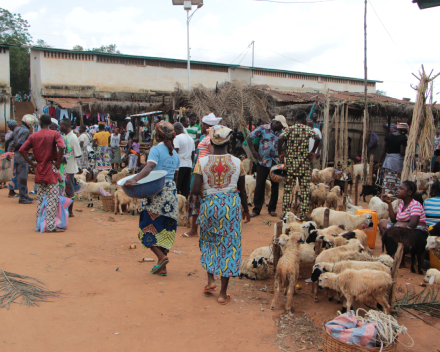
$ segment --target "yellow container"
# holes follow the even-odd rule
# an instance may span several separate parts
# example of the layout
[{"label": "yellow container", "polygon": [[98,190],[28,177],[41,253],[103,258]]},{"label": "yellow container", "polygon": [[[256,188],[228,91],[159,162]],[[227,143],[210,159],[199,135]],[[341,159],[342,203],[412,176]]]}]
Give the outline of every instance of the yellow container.
[{"label": "yellow container", "polygon": [[369,209],[357,209],[356,211],[356,215],[360,215],[365,213],[369,213],[372,215],[373,221],[373,227],[371,227],[364,229],[360,227],[358,229],[362,230],[366,233],[367,237],[367,243],[370,249],[374,249],[376,240],[378,223],[379,222],[378,218],[378,214],[374,211]]}]

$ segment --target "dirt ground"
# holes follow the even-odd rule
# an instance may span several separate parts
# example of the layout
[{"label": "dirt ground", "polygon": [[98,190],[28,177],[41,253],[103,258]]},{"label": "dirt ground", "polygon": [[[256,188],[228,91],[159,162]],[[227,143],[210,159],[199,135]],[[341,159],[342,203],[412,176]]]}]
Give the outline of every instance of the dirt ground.
[{"label": "dirt ground", "polygon": [[[18,199],[7,199],[7,189],[0,191],[1,244],[0,249],[0,266],[3,270],[36,278],[44,282],[49,290],[61,290],[62,296],[36,307],[12,305],[10,309],[1,309],[0,336],[0,351],[16,352],[29,351],[136,351],[144,349],[148,351],[226,351],[234,349],[241,351],[319,351],[322,324],[333,318],[340,307],[336,302],[329,302],[321,291],[319,303],[314,303],[310,285],[300,280],[302,288],[294,298],[294,315],[284,314],[282,298],[273,312],[268,309],[273,293],[273,277],[263,281],[231,279],[229,289],[233,301],[224,306],[217,304],[216,295],[202,293],[207,277],[200,264],[198,240],[179,237],[187,228],[178,227],[178,236],[169,256],[168,278],[150,274],[153,263],[138,262],[144,257],[153,258],[151,251],[142,248],[137,238],[138,216],[106,214],[100,210],[101,202],[96,200],[93,211],[83,202],[75,201],[75,218],[70,219],[68,230],[64,233],[51,234],[34,232],[36,205],[18,205]],[[435,325],[435,328],[403,311],[398,318],[399,323],[406,326],[416,345],[411,349],[399,345],[398,351],[423,351],[436,352],[440,350],[440,320],[424,315],[424,319]],[[271,243],[275,218],[268,216],[266,207],[259,217],[244,225],[243,242],[243,256],[248,255],[256,248]],[[408,268],[400,270],[398,283],[402,292],[408,284],[421,291],[422,276],[410,273]],[[374,251],[380,252],[379,238]],[[137,249],[129,250],[130,244],[137,244]],[[403,342],[410,343],[409,337],[402,337]],[[31,174],[29,185],[32,190],[33,178]],[[108,221],[113,216],[117,222]]]}]

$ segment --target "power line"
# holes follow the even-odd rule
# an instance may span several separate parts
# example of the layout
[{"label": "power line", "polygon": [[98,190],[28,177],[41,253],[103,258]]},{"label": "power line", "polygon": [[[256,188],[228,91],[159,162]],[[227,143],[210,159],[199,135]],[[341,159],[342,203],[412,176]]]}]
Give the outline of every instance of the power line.
[{"label": "power line", "polygon": [[[231,63],[232,65],[242,54],[243,56],[243,54],[246,50],[248,51],[250,47],[252,44],[253,43],[249,44],[247,48],[243,50],[243,52],[238,55],[239,56],[235,58]],[[243,59],[242,59],[239,64],[240,64]],[[247,53],[248,52],[246,52],[245,57]]]},{"label": "power line", "polygon": [[245,54],[241,60],[238,64],[239,66],[241,63],[247,55],[250,49],[250,45],[247,49],[246,53]]},{"label": "power line", "polygon": [[392,41],[404,59],[413,71],[414,71],[414,69],[403,54],[399,47],[398,47],[396,43],[389,32],[380,18],[377,13],[375,9],[370,0],[368,0],[374,12],[382,25]]},{"label": "power line", "polygon": [[252,0],[255,1],[268,2],[284,4],[305,4],[318,3],[334,1],[336,0],[326,0],[308,1],[285,1],[267,0]]}]

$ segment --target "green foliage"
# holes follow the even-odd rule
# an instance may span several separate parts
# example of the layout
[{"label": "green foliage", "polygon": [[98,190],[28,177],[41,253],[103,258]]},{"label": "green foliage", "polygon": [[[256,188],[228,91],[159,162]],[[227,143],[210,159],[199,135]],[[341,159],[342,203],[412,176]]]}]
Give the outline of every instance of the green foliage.
[{"label": "green foliage", "polygon": [[116,54],[121,54],[121,53],[117,48],[116,44],[110,44],[110,45],[98,47],[99,48],[85,49],[79,45],[75,45],[73,48],[73,50],[82,51],[88,51],[105,53]]},{"label": "green foliage", "polygon": [[[0,8],[0,42],[5,44],[20,45],[30,45],[32,41],[32,38],[28,31],[29,25],[27,21],[23,19],[20,14],[14,14],[5,9]],[[14,95],[19,91],[29,92],[29,87],[30,64],[29,49],[18,47],[10,47],[10,74],[12,93]]]},{"label": "green foliage", "polygon": [[43,40],[41,39],[39,39],[37,40],[35,45],[39,47],[52,48],[52,46],[47,43]]},{"label": "green foliage", "polygon": [[376,94],[386,96],[387,94],[387,92],[382,90],[376,90]]}]

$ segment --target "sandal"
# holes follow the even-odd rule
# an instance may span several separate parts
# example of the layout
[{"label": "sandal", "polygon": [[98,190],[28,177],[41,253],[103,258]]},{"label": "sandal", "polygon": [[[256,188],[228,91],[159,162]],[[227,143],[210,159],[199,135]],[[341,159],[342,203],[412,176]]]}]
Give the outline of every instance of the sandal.
[{"label": "sandal", "polygon": [[207,288],[208,284],[204,286],[204,292],[209,292],[216,291],[216,287],[211,288]]},{"label": "sandal", "polygon": [[229,299],[227,301],[223,302],[217,302],[220,303],[218,304],[225,305],[231,301],[231,295],[227,294],[227,296]]},{"label": "sandal", "polygon": [[153,267],[151,271],[152,274],[157,274],[163,267],[165,265],[170,262],[169,261],[168,258],[165,257],[165,258],[162,263],[155,265]]},{"label": "sandal", "polygon": [[269,215],[273,217],[277,217],[278,216],[276,212],[269,212]]},{"label": "sandal", "polygon": [[253,218],[259,216],[259,214],[254,213],[253,211],[250,215],[250,218]]}]

